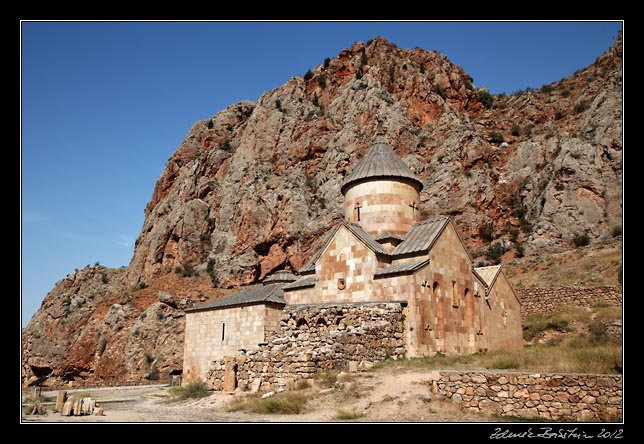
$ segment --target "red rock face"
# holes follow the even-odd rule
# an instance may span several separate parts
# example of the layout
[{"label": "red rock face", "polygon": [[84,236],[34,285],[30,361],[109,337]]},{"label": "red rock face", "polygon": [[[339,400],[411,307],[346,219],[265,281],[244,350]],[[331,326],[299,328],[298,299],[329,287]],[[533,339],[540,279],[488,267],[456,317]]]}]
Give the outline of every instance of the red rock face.
[{"label": "red rock face", "polygon": [[[289,268],[297,271],[320,244],[320,238],[344,212],[340,184],[374,139],[377,114],[382,119],[385,138],[422,181],[421,214],[425,217],[437,214],[452,214],[475,260],[489,261],[485,254],[491,243],[500,243],[504,259],[519,254],[519,248],[527,255],[572,248],[574,235],[584,232],[593,240],[609,236],[613,227],[622,223],[622,41],[620,36],[614,46],[589,67],[544,89],[497,98],[487,109],[478,97],[476,82],[443,55],[431,51],[401,49],[381,38],[353,45],[327,64],[312,68],[313,78],[294,77],[282,86],[263,94],[258,101],[234,104],[209,119],[195,123],[162,172],[145,210],[146,217],[128,268],[110,271],[119,283],[102,284],[99,271],[84,270],[58,283],[23,334],[25,381],[37,372],[55,374],[57,378],[140,377],[155,370],[162,373],[180,365],[182,345],[181,309],[154,305],[161,302],[150,289],[178,288],[173,296],[198,302],[199,297],[216,298],[221,289],[255,283],[274,270]],[[182,275],[196,269],[203,289],[200,294],[189,294]],[[139,335],[156,327],[177,340],[159,343]],[[137,318],[149,310],[158,318],[149,326]],[[492,224],[492,236],[481,238],[481,225]],[[107,316],[120,328],[103,327]],[[68,309],[81,301],[90,301],[77,310]],[[144,324],[134,335],[136,322]]]}]

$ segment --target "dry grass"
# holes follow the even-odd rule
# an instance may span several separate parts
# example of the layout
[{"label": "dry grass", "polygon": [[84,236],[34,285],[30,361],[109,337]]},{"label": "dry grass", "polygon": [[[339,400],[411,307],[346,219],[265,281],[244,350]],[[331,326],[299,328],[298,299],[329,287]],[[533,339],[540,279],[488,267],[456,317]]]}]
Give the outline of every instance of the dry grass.
[{"label": "dry grass", "polygon": [[[591,308],[569,306],[545,316],[539,315],[529,317],[524,324],[524,334],[528,340],[546,330],[556,330],[560,332],[560,336],[551,339],[545,344],[529,345],[519,350],[500,350],[468,355],[445,355],[439,354],[432,357],[399,360],[395,361],[391,360],[377,362],[373,368],[406,369],[509,369],[521,371],[589,373],[620,373],[622,364],[622,343],[608,336],[602,322],[620,320],[622,316],[622,306],[610,306],[602,305]],[[580,330],[575,331],[573,324]]]},{"label": "dry grass", "polygon": [[298,414],[304,411],[308,398],[303,392],[283,392],[268,398],[263,399],[258,395],[253,395],[247,396],[234,400],[227,406],[226,411],[231,412],[241,411],[245,412],[265,414]]},{"label": "dry grass", "polygon": [[581,339],[553,345],[528,346],[520,350],[502,350],[463,356],[439,355],[428,358],[405,359],[396,361],[380,361],[372,368],[375,370],[388,368],[397,370],[404,369],[459,369],[466,370],[489,369],[505,369],[521,371],[579,373],[618,373],[622,360],[622,345],[612,342],[601,345],[595,345],[588,341]]},{"label": "dry grass", "polygon": [[316,382],[322,387],[328,388],[333,387],[337,380],[337,372],[330,370],[325,370],[316,374],[315,377]]},{"label": "dry grass", "polygon": [[540,333],[547,330],[555,330],[564,332],[573,330],[569,326],[569,320],[557,314],[544,315],[538,314],[532,314],[523,322],[523,338],[526,340],[531,340]]},{"label": "dry grass", "polygon": [[555,287],[569,285],[593,286],[604,285],[619,285],[618,273],[622,266],[622,242],[616,239],[609,244],[600,244],[567,251],[560,253],[548,254],[538,257],[530,257],[514,259],[504,264],[504,271],[513,285],[519,288],[543,287],[545,282],[547,286]]},{"label": "dry grass", "polygon": [[335,415],[335,419],[340,420],[352,420],[360,418],[364,415],[363,411],[357,408],[350,409],[337,409]]},{"label": "dry grass", "polygon": [[181,399],[179,400],[201,398],[211,395],[207,385],[204,381],[194,381],[184,386],[178,387],[172,387],[169,391],[170,397]]}]

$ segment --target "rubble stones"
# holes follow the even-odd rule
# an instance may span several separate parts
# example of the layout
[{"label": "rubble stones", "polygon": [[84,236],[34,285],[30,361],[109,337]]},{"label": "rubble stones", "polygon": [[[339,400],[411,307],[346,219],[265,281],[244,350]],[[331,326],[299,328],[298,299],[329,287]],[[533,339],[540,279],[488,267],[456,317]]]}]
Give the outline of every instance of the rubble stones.
[{"label": "rubble stones", "polygon": [[[441,371],[437,385],[439,394],[459,405],[466,410],[479,413],[504,416],[516,416],[531,419],[538,417],[549,420],[560,421],[597,421],[616,420],[622,416],[622,375],[569,374],[565,375],[548,374],[505,373]],[[587,389],[591,388],[596,389],[594,393]]]},{"label": "rubble stones", "polygon": [[[587,307],[591,307],[599,303],[606,303],[612,305],[622,305],[622,286],[607,286],[585,287],[569,286],[567,287],[537,288],[521,288],[515,289],[521,302],[521,315],[524,320],[528,315],[536,313],[541,314],[546,314],[555,311],[560,308],[568,305]],[[621,332],[621,323],[619,329]]]},{"label": "rubble stones", "polygon": [[[281,318],[278,331],[271,333],[257,349],[245,351],[235,358],[237,384],[259,384],[267,389],[277,390],[303,379],[311,379],[315,373],[327,369],[345,368],[352,362],[358,362],[357,370],[366,370],[374,366],[374,361],[402,357],[404,346],[402,338],[395,339],[393,334],[402,332],[402,305],[398,303],[378,303],[374,304],[341,304],[331,307],[325,305],[287,306]],[[213,390],[225,389],[226,361],[222,359],[211,362],[207,380]],[[348,326],[339,336],[342,326]],[[298,322],[303,319],[307,322]]]}]

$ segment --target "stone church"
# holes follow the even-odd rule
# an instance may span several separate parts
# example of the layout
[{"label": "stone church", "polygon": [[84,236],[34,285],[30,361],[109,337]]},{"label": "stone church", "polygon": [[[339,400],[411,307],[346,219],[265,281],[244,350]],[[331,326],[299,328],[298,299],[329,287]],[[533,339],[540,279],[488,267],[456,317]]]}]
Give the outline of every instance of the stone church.
[{"label": "stone church", "polygon": [[342,184],[341,191],[344,197],[344,218],[328,232],[322,246],[298,272],[298,276],[284,270],[265,278],[263,285],[186,310],[183,381],[205,379],[211,362],[239,355],[264,343],[269,335],[278,333],[284,308],[305,305],[324,307],[341,304],[363,305],[395,302],[404,306],[402,339],[405,357],[430,356],[440,352],[446,354],[467,354],[496,349],[515,349],[523,346],[519,299],[499,266],[473,268],[471,257],[452,219],[446,215],[421,220],[419,211],[422,182],[393,150],[379,132],[373,143]]}]

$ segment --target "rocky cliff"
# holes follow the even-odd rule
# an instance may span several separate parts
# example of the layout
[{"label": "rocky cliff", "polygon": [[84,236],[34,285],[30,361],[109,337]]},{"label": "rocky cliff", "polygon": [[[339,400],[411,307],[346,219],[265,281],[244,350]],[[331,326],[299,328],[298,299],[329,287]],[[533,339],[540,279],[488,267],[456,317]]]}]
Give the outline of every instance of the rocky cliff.
[{"label": "rocky cliff", "polygon": [[23,334],[23,380],[63,379],[156,378],[182,366],[183,310],[187,304],[219,297],[224,289],[257,282],[276,269],[298,269],[318,245],[320,236],[342,216],[341,182],[372,142],[378,115],[387,141],[424,182],[420,208],[424,215],[452,214],[477,261],[488,262],[574,248],[574,238],[585,235],[591,243],[608,238],[622,222],[622,36],[589,67],[550,85],[505,96],[492,96],[442,54],[421,49],[405,50],[381,38],[356,43],[333,58],[261,96],[258,102],[237,103],[207,119],[196,123],[168,162],[145,209],[145,220],[129,267],[117,270],[89,267],[65,278],[48,295]]}]

